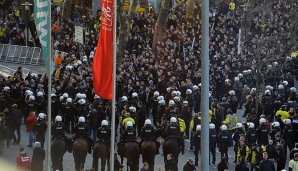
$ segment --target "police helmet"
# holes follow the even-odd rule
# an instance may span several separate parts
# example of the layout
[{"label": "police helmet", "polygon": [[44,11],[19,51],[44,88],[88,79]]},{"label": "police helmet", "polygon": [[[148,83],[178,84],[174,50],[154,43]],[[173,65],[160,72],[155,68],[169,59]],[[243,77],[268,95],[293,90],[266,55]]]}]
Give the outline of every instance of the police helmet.
[{"label": "police helmet", "polygon": [[177,96],[181,96],[181,92],[180,91],[176,91]]},{"label": "police helmet", "polygon": [[170,123],[177,123],[177,119],[175,117],[171,117],[170,119]]},{"label": "police helmet", "polygon": [[278,84],[278,89],[280,90],[284,89],[284,87],[281,83],[279,86]]},{"label": "police helmet", "polygon": [[239,80],[239,77],[235,77],[234,80],[236,82],[240,81]]},{"label": "police helmet", "polygon": [[227,126],[225,125],[223,125],[219,128],[224,131],[225,130],[227,130]]},{"label": "police helmet", "polygon": [[236,128],[242,128],[243,124],[242,126],[242,123],[237,123],[236,126]]},{"label": "police helmet", "polygon": [[60,116],[56,116],[55,119],[56,122],[58,122],[62,121],[62,117]]},{"label": "police helmet", "polygon": [[250,128],[254,128],[255,124],[254,126],[254,123],[250,122],[251,123],[247,123],[249,129]]},{"label": "police helmet", "polygon": [[194,85],[193,87],[193,91],[195,91],[199,89],[197,85]]},{"label": "police helmet", "polygon": [[60,101],[63,101],[64,99],[63,95],[62,97],[61,95],[59,98]]},{"label": "police helmet", "polygon": [[79,117],[79,120],[78,121],[82,123],[85,123],[85,117],[81,117],[83,116]]},{"label": "police helmet", "polygon": [[100,99],[100,97],[99,96],[95,94],[94,97],[94,99]]},{"label": "police helmet", "polygon": [[10,91],[10,87],[6,86],[4,87],[4,91],[9,92]]},{"label": "police helmet", "polygon": [[81,99],[81,93],[77,93],[76,96],[76,98]]},{"label": "police helmet", "polygon": [[263,118],[262,118],[259,120],[260,124],[265,123],[267,121]]},{"label": "police helmet", "polygon": [[138,95],[135,91],[133,94],[132,92],[132,97],[135,98],[133,97],[138,97]]},{"label": "police helmet", "polygon": [[183,104],[186,104],[184,105],[188,104],[188,101],[183,101]]},{"label": "police helmet", "polygon": [[150,119],[146,119],[145,121],[145,125],[151,125],[151,120]]},{"label": "police helmet", "polygon": [[284,122],[286,124],[291,124],[291,120],[289,119],[285,119]]},{"label": "police helmet", "polygon": [[81,94],[81,98],[84,99],[86,99],[86,94]]},{"label": "police helmet", "polygon": [[107,120],[102,120],[101,125],[102,126],[108,126],[108,124]]},{"label": "police helmet", "polygon": [[127,96],[122,96],[121,100],[122,102],[127,101],[128,101],[128,100]]},{"label": "police helmet", "polygon": [[129,120],[126,124],[127,127],[132,127],[133,125],[134,124],[130,121]]},{"label": "police helmet", "polygon": [[296,88],[295,87],[291,87],[290,90],[292,92],[296,92]]},{"label": "police helmet", "polygon": [[243,78],[243,74],[241,73],[239,73],[238,76],[238,78]]},{"label": "police helmet", "polygon": [[274,127],[279,127],[280,125],[280,123],[278,122],[273,122],[272,125]]},{"label": "police helmet", "polygon": [[39,97],[43,96],[43,93],[42,92],[38,92],[37,95],[37,97]]},{"label": "police helmet", "polygon": [[157,100],[161,101],[159,100],[164,100],[164,97],[163,96],[159,96],[158,95]]},{"label": "police helmet", "polygon": [[187,89],[186,92],[186,94],[192,94],[192,90],[191,89]]},{"label": "police helmet", "polygon": [[69,97],[68,93],[64,93],[63,96],[64,98],[68,98]]},{"label": "police helmet", "polygon": [[51,94],[51,97],[56,97],[56,94]]},{"label": "police helmet", "polygon": [[66,102],[71,103],[72,103],[72,98],[67,98]]},{"label": "police helmet", "polygon": [[215,124],[211,123],[209,125],[209,129],[215,129]]},{"label": "police helmet", "polygon": [[180,97],[179,96],[175,96],[174,99],[174,101],[179,102],[180,102]]},{"label": "police helmet", "polygon": [[288,85],[288,81],[283,81],[284,86],[285,85]]},{"label": "police helmet", "polygon": [[170,100],[169,102],[169,106],[171,106],[175,105],[175,104],[174,100]]},{"label": "police helmet", "polygon": [[85,104],[86,104],[86,100],[85,99],[81,99],[77,102],[82,105]]},{"label": "police helmet", "polygon": [[155,97],[158,97],[160,93],[157,91],[155,91],[154,94]]},{"label": "police helmet", "polygon": [[265,93],[265,95],[271,95],[271,94],[270,90],[266,90]]},{"label": "police helmet", "polygon": [[29,101],[34,101],[35,99],[36,98],[32,95],[29,96]]},{"label": "police helmet", "polygon": [[234,90],[230,90],[229,93],[229,95],[234,96],[235,95],[235,91]]},{"label": "police helmet", "polygon": [[43,113],[39,113],[38,118],[41,119],[45,119],[45,114]]},{"label": "police helmet", "polygon": [[163,100],[161,100],[157,103],[160,105],[165,105],[165,101]]},{"label": "police helmet", "polygon": [[177,96],[177,92],[176,91],[172,91],[171,95],[172,97]]}]

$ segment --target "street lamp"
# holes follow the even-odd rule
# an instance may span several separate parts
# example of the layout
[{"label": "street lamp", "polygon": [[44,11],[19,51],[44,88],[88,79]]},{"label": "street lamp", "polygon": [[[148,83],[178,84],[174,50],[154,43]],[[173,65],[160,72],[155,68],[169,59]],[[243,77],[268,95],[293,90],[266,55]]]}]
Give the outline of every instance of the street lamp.
[{"label": "street lamp", "polygon": [[26,46],[28,46],[29,32],[29,20],[28,22],[29,18],[29,15],[28,17],[30,10],[30,6],[34,4],[30,4],[29,2],[25,2],[25,3],[21,5],[24,6],[26,13],[26,30],[27,28],[26,33]]}]

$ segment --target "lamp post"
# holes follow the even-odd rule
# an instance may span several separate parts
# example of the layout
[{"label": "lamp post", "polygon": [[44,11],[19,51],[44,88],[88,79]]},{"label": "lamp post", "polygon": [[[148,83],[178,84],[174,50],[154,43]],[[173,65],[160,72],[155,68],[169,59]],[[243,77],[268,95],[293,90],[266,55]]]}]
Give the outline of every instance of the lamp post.
[{"label": "lamp post", "polygon": [[26,46],[28,46],[29,33],[29,29],[28,24],[29,26],[29,20],[28,22],[29,18],[29,15],[28,17],[30,10],[30,6],[34,4],[30,4],[29,2],[25,2],[25,3],[21,5],[25,7],[24,8],[26,13]]}]

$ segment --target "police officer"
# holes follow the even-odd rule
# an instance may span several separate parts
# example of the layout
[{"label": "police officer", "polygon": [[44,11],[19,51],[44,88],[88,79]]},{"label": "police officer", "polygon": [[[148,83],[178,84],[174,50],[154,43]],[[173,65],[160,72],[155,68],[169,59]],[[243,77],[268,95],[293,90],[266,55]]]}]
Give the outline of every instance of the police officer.
[{"label": "police officer", "polygon": [[273,122],[272,125],[273,129],[271,129],[271,131],[269,133],[270,138],[275,142],[276,141],[275,136],[277,134],[278,134],[282,135],[282,131],[280,127],[280,123],[278,122]]},{"label": "police officer", "polygon": [[73,132],[74,128],[74,124],[75,120],[76,112],[74,105],[72,103],[72,98],[68,98],[66,99],[66,103],[63,107],[62,112],[64,116],[65,119],[66,131],[69,133]]},{"label": "police officer", "polygon": [[57,94],[51,94],[51,102],[52,116],[54,118],[57,116],[59,108],[58,109],[59,104],[58,106],[58,101],[59,101],[56,95]]},{"label": "police officer", "polygon": [[[156,127],[158,122],[157,116],[158,114],[158,104],[159,100],[158,98],[160,93],[157,91],[155,91],[153,97],[151,97],[150,101],[152,108],[152,110],[153,122]],[[147,111],[147,118],[149,114],[149,111]]]},{"label": "police officer", "polygon": [[196,126],[201,124],[201,117],[197,114],[199,113],[194,113],[193,116],[193,118],[190,123],[191,138],[190,143],[190,149],[188,150],[192,151],[193,149],[193,139],[192,141],[193,135],[196,131]]},{"label": "police officer", "polygon": [[110,144],[111,130],[108,125],[108,121],[106,120],[102,120],[101,125],[100,129],[99,127],[97,133],[97,138],[105,143],[109,145]]},{"label": "police officer", "polygon": [[156,151],[157,155],[159,153],[159,149],[160,145],[158,141],[156,141],[156,137],[154,128],[151,123],[151,120],[150,119],[146,119],[145,121],[145,125],[142,129],[141,134],[142,143],[144,141],[154,141],[156,144]]},{"label": "police officer", "polygon": [[266,125],[266,120],[263,118],[262,118],[258,121],[260,122],[260,126],[258,127],[256,131],[257,141],[259,147],[267,145],[268,143],[269,128]]},{"label": "police officer", "polygon": [[62,121],[62,117],[59,115],[58,114],[55,118],[55,122],[52,126],[52,135],[53,135],[52,139],[57,138],[61,138],[66,142],[68,149],[69,152],[73,151],[72,150],[72,145],[71,147],[69,139],[65,136],[66,125],[65,127],[65,125]]},{"label": "police officer", "polygon": [[36,108],[38,113],[45,112],[46,112],[46,108],[47,104],[45,98],[44,99],[44,94],[42,92],[38,92],[37,94],[36,103]]},{"label": "police officer", "polygon": [[257,139],[256,135],[256,131],[254,127],[255,126],[254,123],[250,122],[251,123],[247,123],[248,129],[248,130],[245,136],[245,139],[249,148],[253,147],[252,146],[252,144],[256,143],[256,139]]},{"label": "police officer", "polygon": [[166,111],[166,107],[164,99],[162,99],[158,101],[157,114],[157,124],[160,125],[161,125],[161,121],[162,115],[163,117]]},{"label": "police officer", "polygon": [[175,117],[171,117],[170,119],[170,123],[167,127],[165,131],[166,137],[167,137],[166,140],[169,139],[178,139],[179,146],[182,147],[182,154],[184,154],[184,141],[182,137],[181,138],[180,128],[177,122],[177,119]]},{"label": "police officer", "polygon": [[201,144],[201,125],[197,125],[196,127],[196,131],[193,135],[193,142],[194,148],[195,162],[195,166],[198,166],[198,159],[199,161],[198,155],[200,150]]},{"label": "police officer", "polygon": [[[9,136],[7,127],[5,126],[4,119],[1,119],[0,122],[0,142],[3,142],[4,140],[8,141]],[[3,115],[5,114],[1,113],[1,118],[5,116]],[[6,146],[9,147],[9,145]],[[1,153],[0,156],[2,155]]]},{"label": "police officer", "polygon": [[185,121],[186,128],[185,133],[185,137],[183,138],[188,139],[189,137],[189,129],[190,123],[192,116],[191,117],[192,107],[189,106],[189,102],[188,101],[184,101],[183,103],[182,110],[182,115],[181,115],[183,120]]},{"label": "police officer", "polygon": [[[216,152],[215,154],[216,150],[217,136],[216,128],[215,130],[215,124],[211,123],[209,125],[209,148],[212,155],[212,164],[215,164],[216,160]],[[210,154],[209,156],[209,164],[210,162]]]},{"label": "police officer", "polygon": [[237,123],[236,126],[236,130],[232,137],[235,143],[234,150],[235,154],[235,158],[234,163],[238,162],[237,161],[237,157],[238,151],[239,141],[240,137],[244,137],[245,136],[245,132],[244,132],[242,123]]},{"label": "police officer", "polygon": [[45,133],[47,128],[47,123],[45,121],[45,114],[43,113],[39,113],[37,122],[35,124],[33,129],[36,136],[36,141],[39,142],[40,142],[42,148],[44,148],[45,137]]},{"label": "police officer", "polygon": [[130,121],[129,120],[126,124],[126,128],[122,135],[122,137],[123,141],[127,143],[127,142],[131,142],[136,141],[136,131],[133,127],[133,123]]},{"label": "police officer", "polygon": [[287,146],[289,149],[290,152],[294,147],[292,146],[294,146],[293,137],[293,129],[291,125],[291,121],[290,119],[286,119],[284,120],[285,126],[283,133],[283,138],[285,142],[284,146],[286,157],[287,155]]},{"label": "police officer", "polygon": [[82,137],[83,138],[87,141],[88,145],[88,153],[91,154],[91,148],[93,145],[93,140],[89,137],[88,136],[88,129],[89,129],[87,124],[85,122],[85,118],[81,116],[82,117],[79,117],[78,123],[74,128],[75,136],[73,137],[73,141],[74,141],[78,138]]},{"label": "police officer", "polygon": [[218,144],[219,150],[221,154],[221,158],[226,157],[228,163],[228,148],[229,144],[228,135],[227,127],[226,125],[222,125],[220,129],[221,129],[221,131],[218,136]]}]

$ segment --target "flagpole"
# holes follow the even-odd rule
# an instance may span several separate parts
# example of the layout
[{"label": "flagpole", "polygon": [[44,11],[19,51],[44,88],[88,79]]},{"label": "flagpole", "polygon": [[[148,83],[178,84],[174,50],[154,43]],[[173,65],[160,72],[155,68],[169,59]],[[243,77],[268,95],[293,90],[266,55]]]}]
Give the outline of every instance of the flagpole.
[{"label": "flagpole", "polygon": [[48,73],[48,95],[47,99],[48,103],[48,111],[47,109],[48,117],[48,128],[47,147],[47,170],[50,171],[51,169],[51,131],[51,82],[52,76],[51,78],[52,60],[52,55],[51,50],[52,46],[51,35],[51,0],[48,0],[48,20],[47,20],[49,28],[48,29],[48,36],[49,38],[47,42],[48,42],[48,67],[47,65]]},{"label": "flagpole", "polygon": [[110,170],[114,171],[114,160],[115,134],[115,113],[116,105],[115,107],[116,95],[116,48],[117,50],[116,42],[117,24],[117,0],[114,0],[114,10],[113,33],[113,81],[112,85],[113,85],[112,103],[111,126],[111,138],[110,163]]}]

